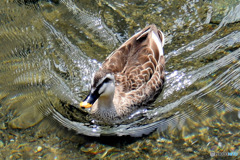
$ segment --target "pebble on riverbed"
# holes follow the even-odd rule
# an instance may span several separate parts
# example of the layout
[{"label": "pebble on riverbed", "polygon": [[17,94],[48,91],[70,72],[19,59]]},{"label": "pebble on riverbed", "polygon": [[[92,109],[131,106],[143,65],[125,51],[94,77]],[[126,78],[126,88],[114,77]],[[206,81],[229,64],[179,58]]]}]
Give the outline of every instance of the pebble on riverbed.
[{"label": "pebble on riverbed", "polygon": [[3,148],[4,147],[4,143],[0,140],[0,148]]},{"label": "pebble on riverbed", "polygon": [[35,153],[41,152],[43,148],[40,146],[39,145],[35,151]]}]

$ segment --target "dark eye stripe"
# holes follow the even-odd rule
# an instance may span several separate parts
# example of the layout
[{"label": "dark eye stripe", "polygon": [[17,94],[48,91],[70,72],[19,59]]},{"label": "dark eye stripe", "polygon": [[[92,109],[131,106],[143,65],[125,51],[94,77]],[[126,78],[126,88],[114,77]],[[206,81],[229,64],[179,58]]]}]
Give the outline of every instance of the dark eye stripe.
[{"label": "dark eye stripe", "polygon": [[104,84],[110,82],[112,80],[109,78],[105,78],[103,82],[98,85],[94,91],[94,94],[98,94],[100,89],[103,85]]},{"label": "dark eye stripe", "polygon": [[107,83],[111,81],[111,79],[109,78],[105,78],[105,80],[101,83],[104,84],[102,83]]}]

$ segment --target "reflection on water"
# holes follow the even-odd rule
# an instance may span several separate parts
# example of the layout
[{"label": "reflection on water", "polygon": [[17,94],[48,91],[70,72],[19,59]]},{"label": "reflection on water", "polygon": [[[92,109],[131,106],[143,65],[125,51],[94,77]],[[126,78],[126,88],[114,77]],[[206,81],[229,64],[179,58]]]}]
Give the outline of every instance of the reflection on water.
[{"label": "reflection on water", "polygon": [[[239,152],[240,86],[240,45],[239,14],[240,5],[237,0],[227,4],[223,1],[206,2],[200,1],[174,1],[146,2],[136,1],[132,2],[124,1],[86,1],[77,2],[69,0],[48,2],[44,1],[32,3],[34,1],[0,1],[0,35],[1,39],[0,52],[0,111],[0,151],[3,158],[14,159],[21,158],[25,159],[32,158],[58,159],[71,158],[117,158],[121,159],[138,157],[147,158],[154,156],[158,157],[186,159],[199,157],[210,158],[210,152]],[[75,107],[90,88],[92,74],[97,70],[101,63],[112,51],[133,34],[150,23],[154,23],[163,31],[166,36],[165,52],[166,56],[166,83],[163,91],[154,104],[146,110],[140,110],[130,117],[130,122],[116,127],[99,126],[90,123],[86,111],[77,111]],[[95,139],[75,134],[76,132],[92,136],[107,135],[126,135],[139,136],[151,133],[155,128],[159,128],[149,136],[132,141],[128,137],[110,138],[115,140],[109,146],[107,138]],[[70,131],[64,129],[61,125],[74,130]],[[58,119],[62,124],[57,123],[52,119]]]}]

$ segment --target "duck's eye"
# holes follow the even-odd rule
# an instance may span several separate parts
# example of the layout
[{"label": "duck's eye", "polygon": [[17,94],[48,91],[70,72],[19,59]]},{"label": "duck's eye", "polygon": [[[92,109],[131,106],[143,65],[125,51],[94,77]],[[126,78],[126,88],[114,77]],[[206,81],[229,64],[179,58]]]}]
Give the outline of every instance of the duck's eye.
[{"label": "duck's eye", "polygon": [[111,81],[111,79],[109,78],[105,78],[103,82],[103,83],[107,83]]}]

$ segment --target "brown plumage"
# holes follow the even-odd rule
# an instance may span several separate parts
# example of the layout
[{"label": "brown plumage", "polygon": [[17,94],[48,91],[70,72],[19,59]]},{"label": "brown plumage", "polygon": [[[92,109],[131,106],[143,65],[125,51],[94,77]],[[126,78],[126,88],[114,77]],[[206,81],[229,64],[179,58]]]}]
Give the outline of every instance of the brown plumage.
[{"label": "brown plumage", "polygon": [[92,83],[91,91],[88,97],[79,105],[82,107],[92,107],[91,113],[95,118],[106,122],[107,123],[113,123],[127,116],[140,107],[145,106],[154,101],[161,91],[164,83],[164,71],[165,61],[163,53],[164,37],[163,33],[154,25],[151,25],[146,27],[141,31],[134,35],[110,55],[107,58],[103,63],[101,68],[95,74]]}]

